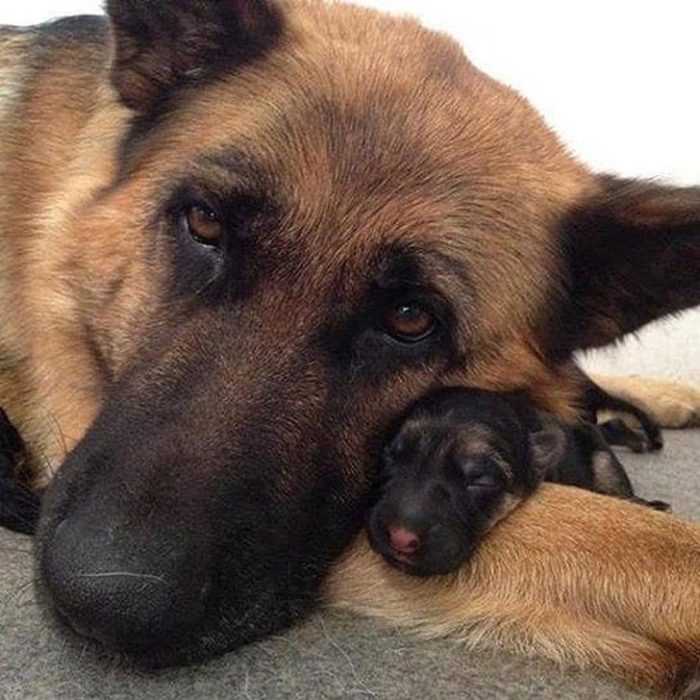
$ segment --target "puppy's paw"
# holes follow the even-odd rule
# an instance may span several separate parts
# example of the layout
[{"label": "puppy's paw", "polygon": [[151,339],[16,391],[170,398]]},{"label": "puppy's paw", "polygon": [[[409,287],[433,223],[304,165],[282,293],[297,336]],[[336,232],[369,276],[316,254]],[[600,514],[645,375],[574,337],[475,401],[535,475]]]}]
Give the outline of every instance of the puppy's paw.
[{"label": "puppy's paw", "polygon": [[663,379],[635,377],[618,377],[596,376],[593,380],[606,391],[629,401],[647,412],[663,427],[677,429],[695,427],[700,427],[700,388]]},{"label": "puppy's paw", "polygon": [[599,427],[601,432],[607,443],[611,446],[617,446],[626,447],[635,453],[640,454],[657,451],[663,448],[663,440],[661,435],[654,435],[650,436],[642,430],[630,426],[621,418],[613,418],[602,423]]}]

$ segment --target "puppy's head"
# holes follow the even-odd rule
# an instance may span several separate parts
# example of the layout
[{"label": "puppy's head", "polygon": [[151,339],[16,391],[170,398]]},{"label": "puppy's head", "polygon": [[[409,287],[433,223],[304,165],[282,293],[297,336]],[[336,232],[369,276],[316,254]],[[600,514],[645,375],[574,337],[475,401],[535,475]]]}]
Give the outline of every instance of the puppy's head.
[{"label": "puppy's head", "polygon": [[385,450],[382,470],[383,484],[380,499],[371,512],[369,522],[370,543],[393,566],[413,575],[446,574],[466,562],[488,530],[531,494],[546,474],[563,456],[567,437],[555,421],[543,426],[535,410],[521,396],[495,394],[481,391],[447,390],[423,400],[413,409]]},{"label": "puppy's head", "polygon": [[[408,21],[336,3],[249,0],[142,2],[111,0],[112,82],[121,107],[111,106],[102,89],[95,122],[121,133],[117,148],[101,148],[94,168],[110,177],[70,215],[57,252],[56,280],[70,280],[61,293],[71,317],[54,319],[84,359],[78,383],[100,397],[99,415],[47,491],[38,548],[40,575],[49,600],[67,623],[81,633],[148,663],[178,663],[222,652],[293,622],[310,607],[328,568],[364,522],[383,442],[397,416],[425,393],[446,385],[528,390],[539,406],[563,413],[567,398],[557,366],[575,347],[594,344],[643,322],[646,311],[606,307],[607,270],[627,258],[616,235],[614,254],[589,253],[582,225],[617,226],[615,206],[586,205],[608,187],[568,156],[534,111],[519,96],[475,70],[452,41]],[[600,274],[593,278],[578,266],[587,254],[599,256]],[[622,301],[637,272],[626,267],[617,294]],[[627,208],[622,238],[636,231],[635,210]],[[684,279],[684,268],[658,277],[658,284]]]}]

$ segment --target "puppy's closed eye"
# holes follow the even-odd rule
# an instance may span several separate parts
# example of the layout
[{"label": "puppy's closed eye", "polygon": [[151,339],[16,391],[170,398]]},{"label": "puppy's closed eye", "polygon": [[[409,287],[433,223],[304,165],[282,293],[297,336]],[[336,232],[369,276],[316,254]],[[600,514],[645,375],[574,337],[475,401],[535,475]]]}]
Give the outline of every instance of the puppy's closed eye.
[{"label": "puppy's closed eye", "polygon": [[465,460],[461,466],[462,472],[465,477],[467,488],[471,489],[486,490],[496,490],[504,487],[505,480],[501,472],[496,466],[484,461]]}]

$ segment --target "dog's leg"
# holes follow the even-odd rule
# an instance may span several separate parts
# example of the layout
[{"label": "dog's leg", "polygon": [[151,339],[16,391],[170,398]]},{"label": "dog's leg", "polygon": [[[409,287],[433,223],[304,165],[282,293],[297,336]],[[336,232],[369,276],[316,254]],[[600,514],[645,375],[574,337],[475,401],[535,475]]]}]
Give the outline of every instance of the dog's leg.
[{"label": "dog's leg", "polygon": [[606,391],[621,397],[648,412],[662,427],[670,428],[700,427],[700,388],[662,379],[635,377],[621,377],[595,376],[594,380]]},{"label": "dog's leg", "polygon": [[325,594],[329,606],[375,616],[430,637],[453,636],[470,647],[485,645],[545,656],[553,660],[608,672],[629,684],[663,694],[678,693],[696,678],[700,663],[700,526],[636,505],[576,489],[548,485],[492,531],[471,562],[454,575],[424,580],[410,578],[388,567],[369,547],[362,536],[329,577]]}]

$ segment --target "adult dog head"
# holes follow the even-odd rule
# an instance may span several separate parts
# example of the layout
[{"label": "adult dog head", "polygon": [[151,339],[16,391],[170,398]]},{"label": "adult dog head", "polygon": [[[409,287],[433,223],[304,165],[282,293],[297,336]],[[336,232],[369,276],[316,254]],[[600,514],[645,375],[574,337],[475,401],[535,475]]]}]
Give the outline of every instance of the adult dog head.
[{"label": "adult dog head", "polygon": [[[175,663],[218,653],[286,625],[308,608],[329,565],[361,525],[383,436],[397,417],[425,392],[450,384],[527,390],[542,408],[565,413],[569,387],[558,369],[575,348],[604,344],[662,314],[698,303],[697,195],[595,178],[571,158],[524,100],[471,67],[456,44],[409,21],[334,3],[250,0],[144,2],[109,0],[110,36],[71,22],[44,29],[28,42],[33,80],[22,119],[33,156],[24,155],[11,211],[40,208],[37,189],[53,204],[31,220],[43,267],[49,265],[43,345],[53,342],[53,372],[69,355],[74,363],[59,378],[66,397],[91,395],[100,413],[48,489],[38,547],[40,577],[53,607],[77,631],[152,664]],[[37,383],[57,380],[43,366],[33,376]],[[34,280],[38,275],[31,250],[23,264]]]}]

